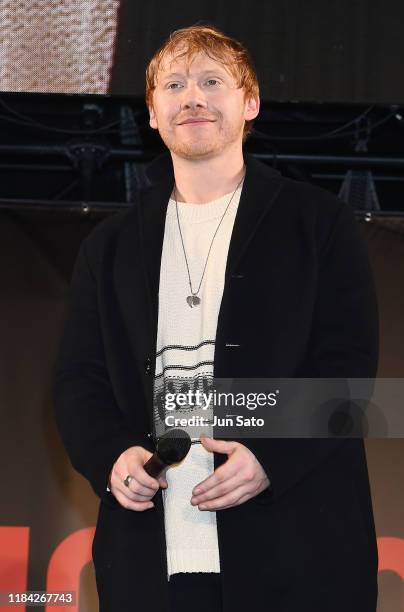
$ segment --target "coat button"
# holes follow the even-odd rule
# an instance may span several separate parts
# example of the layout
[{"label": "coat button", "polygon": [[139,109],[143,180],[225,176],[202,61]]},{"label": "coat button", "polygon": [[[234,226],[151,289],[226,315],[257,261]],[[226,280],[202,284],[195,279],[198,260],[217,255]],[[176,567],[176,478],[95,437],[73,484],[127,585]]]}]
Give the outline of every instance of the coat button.
[{"label": "coat button", "polygon": [[146,358],[144,362],[145,373],[148,374],[152,373],[151,372],[151,360],[150,358]]}]

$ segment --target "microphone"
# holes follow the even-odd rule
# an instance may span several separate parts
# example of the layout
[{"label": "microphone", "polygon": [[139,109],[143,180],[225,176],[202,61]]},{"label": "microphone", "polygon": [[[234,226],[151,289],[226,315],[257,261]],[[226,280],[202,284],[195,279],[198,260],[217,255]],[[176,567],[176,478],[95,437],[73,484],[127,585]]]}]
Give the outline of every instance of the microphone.
[{"label": "microphone", "polygon": [[183,460],[188,453],[191,446],[191,438],[187,432],[178,428],[173,428],[157,439],[156,450],[149,460],[144,464],[143,468],[151,477],[156,478],[168,467]]}]

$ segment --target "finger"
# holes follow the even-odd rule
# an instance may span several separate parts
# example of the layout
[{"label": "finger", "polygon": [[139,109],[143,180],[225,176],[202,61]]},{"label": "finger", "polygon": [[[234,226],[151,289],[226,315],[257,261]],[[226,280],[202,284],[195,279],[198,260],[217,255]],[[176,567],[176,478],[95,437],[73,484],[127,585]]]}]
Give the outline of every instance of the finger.
[{"label": "finger", "polygon": [[133,471],[129,472],[134,478],[141,487],[143,492],[150,490],[154,493],[158,490],[159,486],[158,480],[152,477],[144,470],[143,466],[135,465]]},{"label": "finger", "polygon": [[149,487],[144,487],[138,482],[136,478],[134,478],[129,482],[129,487],[125,487],[122,489],[124,492],[129,491],[137,495],[140,499],[145,498],[150,498],[154,496],[159,489],[159,485],[157,481],[153,488]]},{"label": "finger", "polygon": [[216,509],[218,510],[223,510],[240,505],[249,499],[251,499],[252,495],[248,494],[246,494],[242,496],[236,503],[223,506],[219,508]]},{"label": "finger", "polygon": [[193,495],[191,501],[194,505],[223,496],[235,490],[239,487],[245,483],[240,482],[240,478],[238,474],[235,476],[225,481],[221,482],[202,493],[197,495]]},{"label": "finger", "polygon": [[204,510],[216,511],[217,510],[223,509],[226,507],[232,507],[238,505],[244,497],[248,498],[251,494],[245,490],[245,485],[232,492],[220,497],[198,504],[198,508],[203,511]]},{"label": "finger", "polygon": [[213,452],[217,452],[227,454],[232,454],[240,444],[234,441],[215,439],[208,436],[204,434],[201,434],[200,439],[203,446],[208,450]]},{"label": "finger", "polygon": [[206,492],[211,489],[223,483],[227,480],[231,479],[239,473],[240,469],[238,462],[233,461],[230,459],[228,459],[225,464],[219,467],[206,479],[194,487],[193,492],[192,490],[193,495],[199,495]]},{"label": "finger", "polygon": [[150,500],[146,501],[134,501],[130,499],[119,491],[115,491],[114,494],[116,498],[120,505],[126,509],[137,511],[144,511],[150,509],[154,507],[154,503]]},{"label": "finger", "polygon": [[158,482],[153,479],[151,479],[154,483],[153,487],[148,487],[142,486],[133,475],[127,487],[124,482],[124,478],[120,476],[112,475],[111,480],[111,484],[123,494],[127,496],[131,499],[141,501],[145,498],[149,499],[154,496],[157,491],[159,487]]},{"label": "finger", "polygon": [[160,476],[158,479],[159,484],[161,488],[166,488],[168,487],[168,483],[165,477],[164,476]]},{"label": "finger", "polygon": [[149,502],[154,495],[142,495],[132,491],[129,487],[127,487],[120,482],[117,487],[111,482],[111,491],[116,495],[117,491],[123,497],[129,500],[137,502],[142,502],[146,501]]}]

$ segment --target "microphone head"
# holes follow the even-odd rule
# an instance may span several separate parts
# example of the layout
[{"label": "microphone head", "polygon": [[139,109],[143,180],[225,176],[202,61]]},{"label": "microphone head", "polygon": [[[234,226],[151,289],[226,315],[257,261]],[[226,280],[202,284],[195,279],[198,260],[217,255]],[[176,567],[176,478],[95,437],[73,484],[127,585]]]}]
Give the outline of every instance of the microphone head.
[{"label": "microphone head", "polygon": [[180,462],[188,454],[191,444],[191,438],[187,432],[178,428],[173,428],[161,436],[157,441],[156,450],[160,458],[165,464],[169,465]]}]

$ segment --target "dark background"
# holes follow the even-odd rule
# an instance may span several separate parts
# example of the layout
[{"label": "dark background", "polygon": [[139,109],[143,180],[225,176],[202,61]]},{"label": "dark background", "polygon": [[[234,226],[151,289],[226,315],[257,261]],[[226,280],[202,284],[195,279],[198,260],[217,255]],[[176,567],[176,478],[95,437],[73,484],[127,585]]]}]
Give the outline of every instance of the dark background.
[{"label": "dark background", "polygon": [[250,51],[258,72],[262,100],[381,103],[404,103],[404,80],[401,76],[404,53],[404,3],[398,0],[250,0],[244,3],[231,0],[203,0],[193,3],[182,0],[164,2],[153,0],[142,2],[123,0],[120,5],[115,56],[109,90],[113,94],[142,96],[144,92],[144,76],[146,65],[156,50],[173,30],[199,23],[214,25],[244,43]]}]

